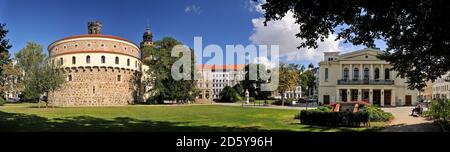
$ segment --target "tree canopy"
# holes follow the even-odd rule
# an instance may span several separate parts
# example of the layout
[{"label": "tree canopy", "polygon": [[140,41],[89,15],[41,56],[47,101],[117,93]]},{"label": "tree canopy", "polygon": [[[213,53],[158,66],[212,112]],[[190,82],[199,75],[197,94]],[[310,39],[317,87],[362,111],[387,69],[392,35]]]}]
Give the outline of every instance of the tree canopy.
[{"label": "tree canopy", "polygon": [[[176,81],[171,75],[171,70],[172,66],[180,57],[172,57],[171,54],[172,48],[178,45],[182,45],[182,43],[170,37],[166,37],[161,40],[154,42],[154,45],[149,48],[145,49],[147,53],[151,54],[153,58],[146,58],[145,64],[149,66],[149,70],[148,73],[150,76],[148,80],[146,80],[147,84],[145,85],[151,86],[152,89],[150,90],[154,95],[151,100],[154,100],[161,103],[165,100],[174,100],[178,102],[193,101],[197,95],[196,84],[194,80],[182,80]],[[191,55],[191,69],[194,69],[194,57],[192,52]],[[196,71],[191,71],[192,79]]]},{"label": "tree canopy", "polygon": [[296,36],[304,40],[299,47],[318,48],[317,40],[323,40],[332,34],[336,34],[338,39],[342,39],[355,45],[364,45],[368,47],[376,47],[375,40],[384,40],[387,44],[387,48],[380,57],[393,65],[393,70],[398,71],[398,75],[403,78],[406,77],[410,88],[422,89],[426,85],[425,82],[429,80],[435,80],[450,70],[450,29],[450,1],[446,0],[362,0],[268,0],[262,6],[265,12],[265,23],[272,20],[278,20],[284,17],[287,12],[293,12],[296,21],[300,26],[300,32]]}]

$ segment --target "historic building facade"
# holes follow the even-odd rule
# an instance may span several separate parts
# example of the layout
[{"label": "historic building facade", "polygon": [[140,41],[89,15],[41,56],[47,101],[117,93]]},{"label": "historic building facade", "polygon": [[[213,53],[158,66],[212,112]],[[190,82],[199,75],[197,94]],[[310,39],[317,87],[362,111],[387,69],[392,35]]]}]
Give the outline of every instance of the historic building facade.
[{"label": "historic building facade", "polygon": [[391,71],[392,66],[386,61],[378,59],[377,55],[383,52],[376,49],[371,49],[370,48],[348,53],[340,54],[337,52],[325,52],[324,61],[319,62],[319,81],[318,96],[319,102],[327,104],[335,102],[365,101],[371,104],[383,106],[411,105],[415,105],[417,102],[418,91],[414,90],[409,90],[407,87],[406,80],[398,77],[396,71]]},{"label": "historic building facade", "polygon": [[201,79],[197,83],[197,88],[199,88],[200,92],[198,99],[204,99],[208,100],[215,99],[220,99],[219,95],[222,90],[227,86],[232,87],[237,84],[244,79],[245,74],[244,71],[245,65],[240,65],[236,64],[232,65],[209,65],[204,64],[200,65],[197,65],[198,71]]},{"label": "historic building facade", "polygon": [[450,77],[450,72],[448,72],[448,73],[442,76],[436,80],[435,81],[431,86],[432,86],[432,99],[449,99],[450,97],[450,82],[448,81]]},{"label": "historic building facade", "polygon": [[101,34],[101,23],[97,22],[88,22],[88,28],[89,34],[73,36],[61,39],[49,45],[48,50],[52,64],[58,64],[63,68],[67,77],[67,81],[61,88],[54,92],[48,94],[49,104],[53,106],[111,106],[132,104],[143,100],[143,93],[141,85],[142,74],[141,51],[137,45],[123,38],[115,36]]}]

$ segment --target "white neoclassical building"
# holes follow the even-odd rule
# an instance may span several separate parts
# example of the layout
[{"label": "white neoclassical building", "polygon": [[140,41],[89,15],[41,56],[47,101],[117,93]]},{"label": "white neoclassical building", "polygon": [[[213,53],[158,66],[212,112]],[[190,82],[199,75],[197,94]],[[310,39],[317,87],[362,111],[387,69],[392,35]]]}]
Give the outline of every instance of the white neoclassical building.
[{"label": "white neoclassical building", "polygon": [[450,78],[447,78],[450,76],[450,72],[447,73],[436,80],[434,81],[436,82],[432,83],[432,99],[449,99],[450,97],[450,82],[446,81]]},{"label": "white neoclassical building", "polygon": [[373,104],[383,106],[415,105],[417,101],[418,91],[414,90],[409,90],[407,87],[406,80],[399,77],[397,77],[397,71],[391,71],[392,66],[386,61],[378,59],[377,56],[382,51],[375,49],[369,48],[344,54],[339,54],[339,52],[325,52],[324,61],[319,62],[319,80],[318,97],[319,102],[326,104],[337,102],[364,101]]}]

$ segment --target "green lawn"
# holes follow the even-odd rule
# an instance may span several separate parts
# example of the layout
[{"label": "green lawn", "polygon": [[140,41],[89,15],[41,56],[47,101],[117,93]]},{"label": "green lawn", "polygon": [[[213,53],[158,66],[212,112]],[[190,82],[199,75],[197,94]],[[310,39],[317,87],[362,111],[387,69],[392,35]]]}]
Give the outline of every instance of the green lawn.
[{"label": "green lawn", "polygon": [[97,131],[101,132],[114,131],[174,131],[178,132],[191,131],[218,131],[222,132],[233,131],[373,131],[378,129],[384,125],[375,123],[372,128],[333,128],[302,125],[298,121],[293,119],[298,110],[269,109],[232,106],[206,105],[138,105],[119,107],[94,107],[60,108],[36,108],[37,104],[7,104],[4,106],[0,106],[0,131]]}]

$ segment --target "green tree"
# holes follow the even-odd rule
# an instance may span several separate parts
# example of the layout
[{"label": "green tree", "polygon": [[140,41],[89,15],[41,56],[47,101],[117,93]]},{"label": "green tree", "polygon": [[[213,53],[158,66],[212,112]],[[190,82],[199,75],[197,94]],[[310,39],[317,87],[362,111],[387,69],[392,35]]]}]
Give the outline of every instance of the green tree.
[{"label": "green tree", "polygon": [[[18,52],[16,54],[17,65],[24,73],[23,83],[24,87],[24,97],[27,99],[37,99],[43,95],[48,96],[48,93],[54,91],[60,87],[65,83],[65,76],[63,70],[55,64],[51,64],[48,62],[49,58],[46,58],[40,45],[32,42],[29,42],[26,47],[22,49]],[[44,100],[44,101],[48,107],[48,101]]]},{"label": "green tree", "polygon": [[229,86],[227,86],[220,92],[219,97],[220,95],[220,101],[223,102],[234,102],[241,101],[242,99],[242,98],[236,90]]},{"label": "green tree", "polygon": [[313,94],[315,86],[316,86],[316,78],[314,74],[314,65],[310,64],[309,63],[308,69],[305,70],[301,72],[300,79],[301,80],[300,83],[302,87],[302,89],[306,90],[306,96],[311,96]]},{"label": "green tree", "polygon": [[0,92],[2,97],[4,96],[4,92],[10,92],[8,93],[18,92],[23,90],[23,86],[21,82],[21,73],[19,69],[15,66],[14,67],[14,63],[11,62],[7,64],[4,64],[1,66],[2,72],[0,75]]},{"label": "green tree", "polygon": [[[195,86],[197,81],[191,80],[183,80],[177,81],[172,78],[171,74],[171,70],[172,66],[180,57],[172,57],[171,54],[172,48],[178,45],[182,45],[183,44],[175,39],[168,37],[166,37],[161,40],[155,42],[151,49],[150,47],[147,51],[152,53],[152,58],[148,58],[145,62],[149,67],[148,73],[151,77],[146,81],[147,85],[152,86],[150,91],[155,95],[151,100],[161,103],[165,100],[170,100],[178,102],[194,101],[198,93]],[[190,75],[192,79],[196,73],[194,69],[194,54],[191,49],[191,68],[192,70]]]},{"label": "green tree", "polygon": [[296,86],[299,84],[300,78],[299,80],[300,74],[295,67],[295,66],[284,64],[280,64],[279,69],[279,83],[277,89],[278,93],[281,95],[282,105],[283,107],[284,105],[284,96],[285,92],[292,90],[295,90]]},{"label": "green tree", "polygon": [[257,74],[256,80],[251,80],[250,77],[250,70],[252,66],[255,68],[259,69],[268,70],[266,66],[262,64],[247,64],[244,69],[246,72],[244,79],[244,80],[241,81],[241,83],[243,90],[243,94],[247,89],[250,97],[253,97],[257,99],[267,99],[271,94],[271,92],[269,91],[261,91],[261,85],[268,82],[262,79],[264,76],[265,78],[267,73],[260,73],[259,70],[255,73]]},{"label": "green tree", "polygon": [[4,24],[0,23],[0,96],[3,97],[6,90],[10,92],[16,90],[20,88],[18,84],[20,84],[18,82],[20,74],[14,66],[10,59],[10,55],[8,50],[12,47],[9,43],[9,39],[6,39],[6,33],[7,35],[8,31],[6,28],[6,24]]},{"label": "green tree", "polygon": [[[8,30],[6,28],[6,24],[4,24],[0,23],[0,62],[3,66],[3,64],[8,64],[10,60],[9,57],[9,52],[8,50],[12,47],[9,43],[9,41],[10,40],[6,39],[6,35],[8,32]],[[2,70],[1,68],[0,70]]]},{"label": "green tree", "polygon": [[17,65],[25,74],[26,75],[33,72],[32,71],[32,70],[38,68],[36,67],[40,66],[40,63],[43,63],[45,58],[45,53],[44,55],[42,46],[36,43],[32,42],[27,42],[27,43],[26,47],[18,51],[15,55],[15,57],[17,61]]},{"label": "green tree", "polygon": [[293,12],[296,21],[300,26],[300,32],[296,36],[304,40],[299,47],[318,48],[317,39],[322,41],[331,34],[337,34],[337,38],[342,39],[355,45],[364,45],[368,47],[376,47],[375,40],[381,40],[386,41],[388,46],[383,55],[378,57],[391,63],[401,78],[406,77],[410,88],[422,89],[428,80],[435,80],[450,70],[450,29],[450,10],[450,1],[444,0],[386,0],[381,2],[378,0],[347,0],[343,1],[313,0],[266,0],[262,7],[265,11],[265,23],[272,20],[279,20],[285,16],[287,12]]}]

